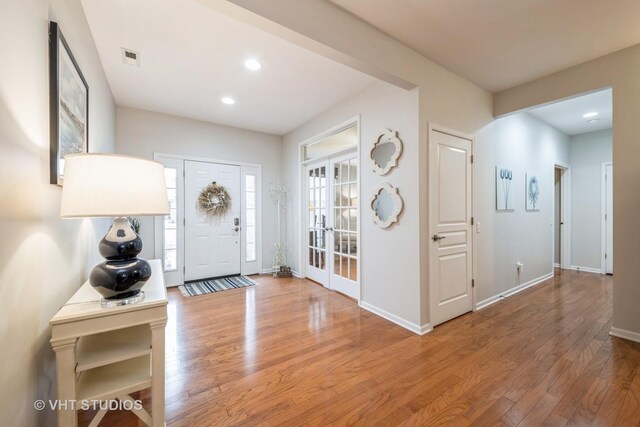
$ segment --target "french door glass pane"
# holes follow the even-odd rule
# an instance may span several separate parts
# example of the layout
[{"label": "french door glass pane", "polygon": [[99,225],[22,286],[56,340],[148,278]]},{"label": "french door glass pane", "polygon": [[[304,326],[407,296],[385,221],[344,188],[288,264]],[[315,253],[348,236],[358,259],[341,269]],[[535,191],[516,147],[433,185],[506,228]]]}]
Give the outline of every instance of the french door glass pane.
[{"label": "french door glass pane", "polygon": [[325,269],[325,252],[322,250],[326,248],[324,227],[326,226],[327,196],[327,192],[326,167],[316,167],[308,170],[308,204],[309,216],[308,220],[309,242],[309,265],[319,269]]}]

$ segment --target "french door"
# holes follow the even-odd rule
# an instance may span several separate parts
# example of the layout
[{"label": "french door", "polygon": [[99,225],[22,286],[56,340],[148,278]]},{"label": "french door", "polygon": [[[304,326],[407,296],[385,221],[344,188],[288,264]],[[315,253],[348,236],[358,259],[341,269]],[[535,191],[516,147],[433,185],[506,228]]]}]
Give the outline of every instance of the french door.
[{"label": "french door", "polygon": [[306,261],[306,276],[315,281],[355,299],[360,300],[359,273],[359,223],[359,197],[357,152],[352,153],[307,164],[305,173],[307,247],[305,251]]}]

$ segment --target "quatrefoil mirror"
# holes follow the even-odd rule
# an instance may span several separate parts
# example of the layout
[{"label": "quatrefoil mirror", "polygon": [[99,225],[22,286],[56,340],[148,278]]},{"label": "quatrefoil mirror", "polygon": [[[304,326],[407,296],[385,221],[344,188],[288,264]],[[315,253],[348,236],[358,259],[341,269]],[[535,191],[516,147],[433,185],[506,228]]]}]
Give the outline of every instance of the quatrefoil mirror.
[{"label": "quatrefoil mirror", "polygon": [[399,217],[403,209],[403,200],[399,193],[398,189],[385,182],[378,189],[371,198],[370,206],[371,206],[374,222],[379,226],[383,228],[388,228],[394,223],[398,222]]},{"label": "quatrefoil mirror", "polygon": [[403,146],[402,142],[399,137],[397,131],[393,131],[389,129],[383,129],[377,136],[370,150],[370,160],[374,171],[380,175],[385,175],[389,173],[391,169],[397,166],[398,160],[402,154]]}]

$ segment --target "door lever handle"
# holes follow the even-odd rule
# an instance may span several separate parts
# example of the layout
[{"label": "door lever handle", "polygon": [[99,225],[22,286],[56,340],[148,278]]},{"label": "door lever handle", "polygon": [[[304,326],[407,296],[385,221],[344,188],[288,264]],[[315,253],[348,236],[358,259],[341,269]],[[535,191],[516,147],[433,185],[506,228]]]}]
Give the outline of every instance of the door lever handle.
[{"label": "door lever handle", "polygon": [[437,242],[438,241],[446,238],[446,236],[441,236],[437,234],[435,234],[432,236],[432,240]]}]

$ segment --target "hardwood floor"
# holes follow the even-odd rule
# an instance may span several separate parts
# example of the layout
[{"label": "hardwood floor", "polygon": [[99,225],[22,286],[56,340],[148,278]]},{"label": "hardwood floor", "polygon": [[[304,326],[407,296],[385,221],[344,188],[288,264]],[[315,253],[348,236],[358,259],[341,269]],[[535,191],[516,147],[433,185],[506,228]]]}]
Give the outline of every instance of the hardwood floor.
[{"label": "hardwood floor", "polygon": [[[612,277],[563,271],[557,277],[478,312],[457,318],[420,337],[359,308],[353,301],[305,280],[260,278],[258,286],[185,299],[175,289],[170,292],[169,323],[167,329],[167,426],[259,425],[426,425],[531,426],[595,425],[614,426],[640,425],[640,345],[610,336],[612,305]],[[138,425],[133,414],[110,412],[101,425]]]}]

